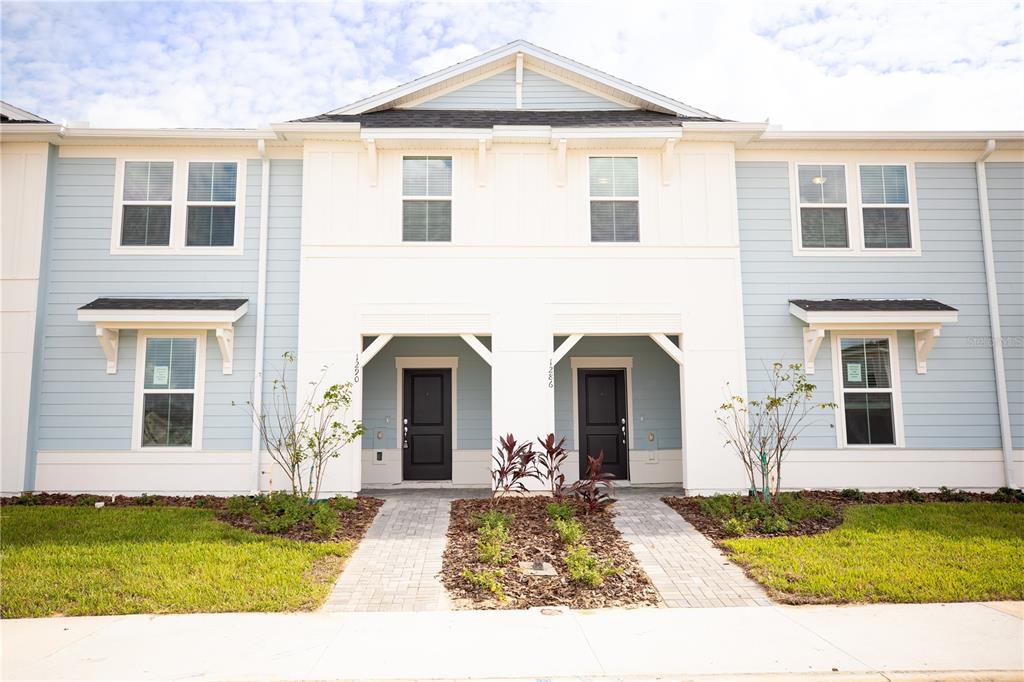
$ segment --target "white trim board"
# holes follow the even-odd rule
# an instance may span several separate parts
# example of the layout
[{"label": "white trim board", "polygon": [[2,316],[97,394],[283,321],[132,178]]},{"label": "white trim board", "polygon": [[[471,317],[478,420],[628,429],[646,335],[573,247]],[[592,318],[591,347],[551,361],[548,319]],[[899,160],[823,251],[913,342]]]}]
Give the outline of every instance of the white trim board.
[{"label": "white trim board", "polygon": [[570,358],[572,385],[573,446],[578,452],[580,445],[578,382],[578,369],[620,369],[625,370],[626,380],[626,398],[627,424],[629,436],[627,446],[630,453],[634,447],[633,410],[633,388],[632,379],[633,357],[597,357],[577,356]]},{"label": "white trim board", "polygon": [[451,369],[452,453],[458,449],[458,428],[457,375],[459,360],[458,356],[445,356],[443,357],[395,357],[397,391],[396,389],[396,441],[397,449],[401,452],[403,419],[403,403],[404,369]]}]

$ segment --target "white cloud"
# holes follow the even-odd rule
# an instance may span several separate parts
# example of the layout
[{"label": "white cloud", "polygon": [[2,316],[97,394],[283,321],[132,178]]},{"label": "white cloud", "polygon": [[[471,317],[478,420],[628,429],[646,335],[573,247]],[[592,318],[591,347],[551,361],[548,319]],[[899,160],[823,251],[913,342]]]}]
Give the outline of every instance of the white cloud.
[{"label": "white cloud", "polygon": [[251,126],[324,112],[520,37],[614,75],[731,119],[780,122],[790,129],[1024,129],[1024,43],[1021,6],[1009,3],[895,3],[854,5],[847,3],[631,3],[627,12],[621,3],[338,5],[320,4],[38,4],[3,2],[0,90],[4,99],[50,118],[87,119],[95,126]]}]

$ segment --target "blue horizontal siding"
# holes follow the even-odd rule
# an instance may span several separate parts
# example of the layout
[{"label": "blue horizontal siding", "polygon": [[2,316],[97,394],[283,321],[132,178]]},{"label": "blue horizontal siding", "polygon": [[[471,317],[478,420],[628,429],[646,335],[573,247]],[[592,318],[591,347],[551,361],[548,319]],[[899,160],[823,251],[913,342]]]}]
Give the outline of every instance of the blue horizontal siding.
[{"label": "blue horizontal siding", "polygon": [[260,189],[260,163],[254,159],[247,162],[243,255],[193,256],[186,254],[147,256],[110,254],[114,190],[115,161],[107,158],[57,158],[55,166],[46,268],[40,371],[37,386],[36,444],[39,450],[130,450],[135,379],[136,333],[127,329],[120,334],[117,374],[107,375],[105,358],[96,339],[93,325],[77,322],[77,308],[97,297],[165,296],[234,297],[250,299],[250,312],[236,324],[233,374],[223,375],[219,349],[213,333],[207,335],[203,447],[207,450],[247,450],[250,440],[250,418],[231,402],[243,403],[250,395],[254,373],[256,282]]},{"label": "blue horizontal siding", "polygon": [[[736,167],[741,243],[744,311],[749,394],[753,398],[763,395],[771,362],[803,362],[801,322],[789,314],[788,299],[853,297],[934,298],[959,309],[959,322],[946,326],[930,355],[927,374],[917,375],[912,332],[898,333],[905,435],[907,448],[999,448],[999,440],[992,354],[983,342],[990,334],[975,171],[972,163],[916,163],[918,213],[922,255],[901,257],[821,257],[793,255],[789,170],[786,162],[739,162]],[[801,448],[835,448],[834,415],[830,412],[815,419],[796,445]],[[818,388],[817,399],[834,400],[830,339],[825,339],[816,358],[816,373],[810,378]]]}]

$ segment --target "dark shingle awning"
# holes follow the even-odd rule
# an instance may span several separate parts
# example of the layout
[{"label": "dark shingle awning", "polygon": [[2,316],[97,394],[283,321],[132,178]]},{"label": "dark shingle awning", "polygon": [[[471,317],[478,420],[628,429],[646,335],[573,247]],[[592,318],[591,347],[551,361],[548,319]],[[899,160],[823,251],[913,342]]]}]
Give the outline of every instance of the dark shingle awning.
[{"label": "dark shingle awning", "polygon": [[248,299],[167,298],[98,298],[80,307],[79,310],[142,310],[155,311],[159,310],[176,311],[233,311],[247,305]]},{"label": "dark shingle awning", "polygon": [[956,311],[956,309],[933,299],[861,299],[844,298],[840,299],[811,300],[807,299],[789,299],[791,304],[809,312],[900,312],[923,311]]},{"label": "dark shingle awning", "polygon": [[221,352],[224,374],[232,374],[234,324],[247,312],[248,300],[243,298],[125,298],[103,297],[94,300],[78,308],[78,320],[95,324],[97,338],[107,359],[107,373],[114,374],[117,370],[119,332],[123,329],[195,332],[214,331]]},{"label": "dark shingle awning", "polygon": [[567,111],[513,110],[439,110],[417,109],[388,109],[369,113],[344,115],[326,114],[296,120],[292,123],[359,123],[362,128],[490,128],[494,126],[606,127],[632,127],[679,126],[686,122],[699,121],[722,121],[717,118],[686,117],[647,110],[589,110]]},{"label": "dark shingle awning", "polygon": [[943,324],[954,323],[958,320],[958,311],[951,306],[932,299],[864,299],[843,298],[839,299],[789,299],[790,314],[807,324],[803,332],[804,358],[805,371],[812,375],[815,370],[815,358],[827,331],[855,333],[890,333],[903,330],[913,332],[917,370],[920,375],[927,372],[927,358],[939,335]]}]

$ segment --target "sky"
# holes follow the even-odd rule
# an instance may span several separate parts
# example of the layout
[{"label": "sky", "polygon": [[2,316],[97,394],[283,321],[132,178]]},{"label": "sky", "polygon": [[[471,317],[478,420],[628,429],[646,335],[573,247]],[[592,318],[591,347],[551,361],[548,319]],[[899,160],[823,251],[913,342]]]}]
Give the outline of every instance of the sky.
[{"label": "sky", "polygon": [[0,6],[0,99],[53,120],[87,121],[94,127],[256,127],[328,111],[519,38],[727,119],[778,124],[789,130],[1024,130],[1024,12],[1021,2],[745,2],[740,0],[715,2],[501,3],[95,3],[3,2]]}]

